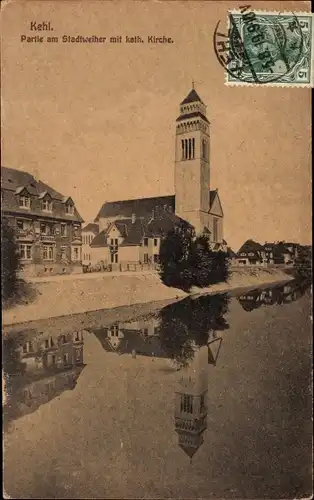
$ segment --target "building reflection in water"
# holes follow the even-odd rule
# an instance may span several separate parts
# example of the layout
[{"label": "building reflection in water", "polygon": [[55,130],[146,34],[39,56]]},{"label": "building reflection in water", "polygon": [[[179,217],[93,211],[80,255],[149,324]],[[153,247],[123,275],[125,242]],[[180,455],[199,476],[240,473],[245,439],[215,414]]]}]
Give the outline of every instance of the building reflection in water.
[{"label": "building reflection in water", "polygon": [[106,327],[92,330],[105,350],[113,353],[164,358],[170,360],[172,368],[176,371],[174,393],[174,421],[175,431],[178,435],[178,444],[191,460],[204,441],[204,433],[207,428],[208,394],[208,371],[210,365],[216,365],[222,341],[219,332],[227,330],[229,326],[224,316],[228,311],[229,298],[225,295],[203,296],[196,299],[188,298],[165,307],[158,314],[133,321],[116,323]]},{"label": "building reflection in water", "polygon": [[5,380],[5,395],[4,416],[6,423],[34,411],[42,405],[60,395],[63,391],[74,389],[78,378],[84,367],[83,356],[84,340],[82,331],[67,333],[58,336],[39,334],[35,331],[24,331],[17,337],[6,337],[3,342],[3,365]]},{"label": "building reflection in water", "polygon": [[273,305],[281,305],[290,303],[297,300],[303,296],[309,287],[309,283],[301,283],[294,281],[296,282],[287,283],[278,287],[275,287],[263,290],[253,290],[237,298],[240,304],[245,311],[250,312],[262,306]]}]

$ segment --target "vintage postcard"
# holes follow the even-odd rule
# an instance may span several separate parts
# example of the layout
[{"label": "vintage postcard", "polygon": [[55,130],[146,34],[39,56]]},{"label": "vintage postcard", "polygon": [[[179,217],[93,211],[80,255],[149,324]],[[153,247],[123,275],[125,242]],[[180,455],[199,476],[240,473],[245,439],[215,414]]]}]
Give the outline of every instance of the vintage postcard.
[{"label": "vintage postcard", "polygon": [[312,295],[311,92],[313,81],[313,16],[308,1],[27,0],[2,1],[1,136],[2,377],[3,399],[4,498],[26,499],[291,499],[312,497]]}]

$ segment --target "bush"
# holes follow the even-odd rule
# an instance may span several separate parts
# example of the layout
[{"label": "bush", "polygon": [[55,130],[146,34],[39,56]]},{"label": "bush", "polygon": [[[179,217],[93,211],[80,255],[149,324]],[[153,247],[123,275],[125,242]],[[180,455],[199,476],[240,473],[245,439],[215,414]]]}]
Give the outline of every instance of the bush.
[{"label": "bush", "polygon": [[20,261],[17,244],[15,238],[14,229],[11,227],[6,219],[2,219],[1,226],[1,241],[2,245],[1,254],[2,257],[1,262],[2,279],[1,277],[2,289],[2,300],[6,301],[11,298],[17,293],[19,280],[18,279],[18,272],[20,268]]},{"label": "bush", "polygon": [[195,237],[194,233],[186,228],[170,233],[162,240],[160,250],[160,267],[159,274],[162,281],[165,285],[178,288],[188,292],[192,286],[205,287],[217,283],[227,281],[229,274],[228,259],[228,255],[221,251],[216,252],[211,250],[209,241],[206,236],[201,236]]}]

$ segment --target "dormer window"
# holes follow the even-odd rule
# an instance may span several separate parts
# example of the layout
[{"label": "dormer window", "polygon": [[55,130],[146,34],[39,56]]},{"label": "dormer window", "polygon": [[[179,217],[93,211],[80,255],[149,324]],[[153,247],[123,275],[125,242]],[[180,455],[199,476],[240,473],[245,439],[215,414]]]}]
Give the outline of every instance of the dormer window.
[{"label": "dormer window", "polygon": [[72,203],[68,203],[67,205],[66,203],[65,211],[66,209],[66,214],[70,215],[74,215],[74,205]]},{"label": "dormer window", "polygon": [[52,201],[48,198],[42,201],[42,209],[43,211],[52,212]]},{"label": "dormer window", "polygon": [[29,195],[25,194],[19,196],[19,206],[20,208],[24,208],[29,209],[31,205],[30,200],[30,199]]}]

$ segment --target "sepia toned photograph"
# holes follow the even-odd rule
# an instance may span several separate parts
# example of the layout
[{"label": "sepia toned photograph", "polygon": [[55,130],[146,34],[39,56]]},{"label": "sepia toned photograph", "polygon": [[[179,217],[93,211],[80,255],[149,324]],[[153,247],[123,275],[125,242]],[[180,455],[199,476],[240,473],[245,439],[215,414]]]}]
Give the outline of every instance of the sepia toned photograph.
[{"label": "sepia toned photograph", "polygon": [[7,0],[2,2],[1,93],[1,221],[3,497],[15,499],[304,499],[313,497],[312,420],[312,256],[311,89],[313,85],[313,18],[310,1],[295,1],[169,0]]}]

